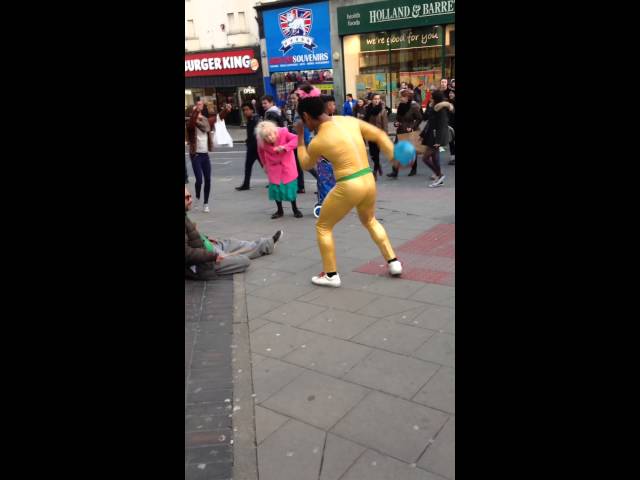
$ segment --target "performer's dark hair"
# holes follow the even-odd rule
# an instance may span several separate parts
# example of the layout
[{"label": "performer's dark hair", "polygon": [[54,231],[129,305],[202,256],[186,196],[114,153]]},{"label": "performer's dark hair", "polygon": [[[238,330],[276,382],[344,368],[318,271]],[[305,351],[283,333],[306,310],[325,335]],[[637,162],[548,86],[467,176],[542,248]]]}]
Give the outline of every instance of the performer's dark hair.
[{"label": "performer's dark hair", "polygon": [[298,102],[298,113],[302,118],[304,112],[308,113],[311,118],[316,119],[320,117],[325,111],[325,104],[321,97],[306,97]]},{"label": "performer's dark hair", "polygon": [[251,102],[245,102],[242,104],[242,108],[246,107],[255,112],[255,108]]}]

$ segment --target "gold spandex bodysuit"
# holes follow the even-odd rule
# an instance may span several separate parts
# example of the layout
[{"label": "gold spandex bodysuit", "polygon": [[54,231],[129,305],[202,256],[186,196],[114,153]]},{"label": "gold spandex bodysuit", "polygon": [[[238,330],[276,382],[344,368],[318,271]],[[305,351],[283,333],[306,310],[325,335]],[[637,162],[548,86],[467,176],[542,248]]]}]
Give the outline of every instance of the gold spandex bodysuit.
[{"label": "gold spandex bodysuit", "polygon": [[330,120],[319,125],[318,133],[308,147],[298,145],[298,158],[302,168],[308,170],[314,168],[321,155],[331,162],[337,183],[324,200],[316,227],[317,239],[323,263],[324,272],[337,272],[335,253],[335,245],[332,231],[334,227],[352,208],[356,208],[361,222],[365,227],[387,261],[396,257],[384,228],[375,218],[376,191],[376,183],[370,168],[363,138],[376,143],[389,159],[393,158],[393,145],[385,132],[370,124],[353,117],[335,116]]}]

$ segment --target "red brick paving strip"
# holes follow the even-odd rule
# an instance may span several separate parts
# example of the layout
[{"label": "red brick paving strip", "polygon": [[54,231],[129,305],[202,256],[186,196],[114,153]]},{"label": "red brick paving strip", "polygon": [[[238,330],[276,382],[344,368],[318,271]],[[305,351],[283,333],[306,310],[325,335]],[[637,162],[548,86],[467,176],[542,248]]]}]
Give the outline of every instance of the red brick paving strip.
[{"label": "red brick paving strip", "polygon": [[[396,254],[403,264],[404,271],[401,278],[416,281],[451,286],[455,286],[455,224],[439,224],[413,239],[395,248]],[[381,256],[353,270],[356,272],[374,275],[387,276],[388,270],[385,262]]]}]

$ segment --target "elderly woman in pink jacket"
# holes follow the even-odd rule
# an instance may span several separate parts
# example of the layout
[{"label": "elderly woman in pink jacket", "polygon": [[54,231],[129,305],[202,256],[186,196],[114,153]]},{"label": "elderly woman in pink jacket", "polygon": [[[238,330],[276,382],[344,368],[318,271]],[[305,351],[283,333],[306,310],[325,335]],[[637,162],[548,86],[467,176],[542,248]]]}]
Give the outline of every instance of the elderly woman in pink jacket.
[{"label": "elderly woman in pink jacket", "polygon": [[275,123],[268,121],[262,121],[256,127],[256,135],[258,142],[258,153],[269,181],[269,200],[275,201],[277,206],[277,212],[272,215],[271,219],[277,219],[284,215],[282,204],[283,201],[291,202],[294,216],[298,218],[304,217],[296,205],[297,185],[298,173],[294,153],[298,143],[297,135],[290,133],[287,128],[277,127]]}]

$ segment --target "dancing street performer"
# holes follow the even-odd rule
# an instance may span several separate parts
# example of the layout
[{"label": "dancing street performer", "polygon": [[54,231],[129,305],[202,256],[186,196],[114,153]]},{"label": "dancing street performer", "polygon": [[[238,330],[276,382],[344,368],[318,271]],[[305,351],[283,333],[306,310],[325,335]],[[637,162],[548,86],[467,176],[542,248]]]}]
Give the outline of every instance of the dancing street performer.
[{"label": "dancing street performer", "polygon": [[[361,222],[367,230],[388,264],[390,274],[396,276],[402,274],[402,264],[396,257],[385,230],[375,217],[376,195],[376,184],[369,163],[364,141],[375,142],[389,159],[393,159],[393,145],[386,133],[370,124],[353,117],[327,115],[319,89],[307,84],[300,87],[297,92],[299,96],[298,111],[303,122],[295,125],[298,135],[298,157],[301,165],[306,171],[314,167],[321,156],[330,161],[333,167],[336,183],[325,199],[316,226],[317,240],[323,263],[323,272],[312,278],[312,283],[323,286],[340,287],[341,281],[337,270],[333,232],[333,227],[355,207]],[[304,125],[310,130],[318,132],[307,148],[304,141]],[[394,165],[399,165],[397,161],[391,160]]]}]

